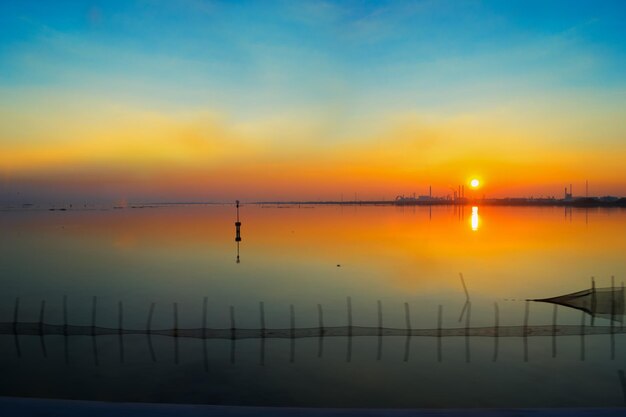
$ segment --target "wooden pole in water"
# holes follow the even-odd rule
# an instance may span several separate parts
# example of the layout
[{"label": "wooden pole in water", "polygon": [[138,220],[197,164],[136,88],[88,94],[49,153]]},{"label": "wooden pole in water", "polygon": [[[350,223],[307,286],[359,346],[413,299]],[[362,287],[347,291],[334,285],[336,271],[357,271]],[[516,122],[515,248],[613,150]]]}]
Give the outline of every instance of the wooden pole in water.
[{"label": "wooden pole in water", "polygon": [[69,364],[70,362],[69,350],[67,344],[67,296],[63,294],[63,355],[65,359],[65,364]]},{"label": "wooden pole in water", "polygon": [[173,321],[174,327],[173,331],[174,341],[174,356],[175,364],[178,365],[179,363],[179,358],[178,335],[178,307],[177,302],[173,302]]},{"label": "wooden pole in water", "polygon": [[524,319],[523,330],[524,336],[527,336],[528,330],[529,310],[529,303],[528,299],[525,303],[525,308]]},{"label": "wooden pole in water", "polygon": [[94,363],[96,366],[100,366],[100,362],[98,359],[98,343],[96,340],[96,335],[92,332],[91,339],[91,348],[93,352],[93,359]]},{"label": "wooden pole in water", "polygon": [[45,343],[43,326],[44,326],[45,303],[45,300],[42,300],[40,305],[39,324],[38,322],[40,340],[41,344],[42,351],[44,358],[47,358],[47,353]]},{"label": "wooden pole in water", "polygon": [[230,350],[230,361],[231,365],[234,365],[236,361],[236,341],[234,337],[234,336],[231,337]]},{"label": "wooden pole in water", "polygon": [[596,294],[596,290],[595,279],[592,275],[591,280],[592,285],[591,304],[591,326],[594,326],[595,318],[595,313],[597,301]]},{"label": "wooden pole in water", "polygon": [[261,337],[260,352],[260,363],[263,367],[265,363],[265,347],[266,327],[265,318],[264,303],[262,300],[259,304],[260,320]]},{"label": "wooden pole in water", "polygon": [[261,337],[265,337],[265,333],[266,327],[265,318],[264,303],[262,300],[259,304],[260,320]]},{"label": "wooden pole in water", "polygon": [[202,336],[204,340],[206,338],[207,320],[207,319],[208,297],[205,296],[203,299],[203,305],[202,326]]},{"label": "wooden pole in water", "polygon": [[611,328],[613,328],[613,323],[615,312],[615,280],[614,276],[611,276]]},{"label": "wooden pole in water", "polygon": [[554,303],[553,311],[553,315],[552,336],[552,357],[555,358],[557,354],[557,343],[556,339],[557,331],[557,313],[558,305]]},{"label": "wooden pole in water", "polygon": [[405,313],[405,317],[407,333],[410,334],[412,329],[410,317],[410,312],[409,305],[406,301],[404,304]]},{"label": "wooden pole in water", "polygon": [[119,318],[118,325],[118,330],[119,334],[122,334],[123,328],[123,306],[122,301],[119,301],[118,306],[118,314]]},{"label": "wooden pole in water", "polygon": [[92,336],[95,335],[96,321],[96,315],[97,301],[97,297],[93,295],[92,300]]},{"label": "wooden pole in water", "polygon": [[524,355],[524,362],[528,362],[528,328],[529,310],[530,302],[526,299],[525,306],[524,320],[523,331],[523,335]]},{"label": "wooden pole in water", "polygon": [[352,354],[352,335],[351,332],[348,336],[347,341],[346,360],[346,362],[350,363],[351,362]]},{"label": "wooden pole in water", "polygon": [[68,330],[68,321],[67,302],[67,297],[65,294],[63,297],[63,312],[64,332],[64,336],[67,336]]},{"label": "wooden pole in water", "polygon": [[231,335],[231,339],[235,339],[235,333],[236,329],[235,320],[235,311],[234,306],[230,306],[229,311],[230,311],[230,315]]},{"label": "wooden pole in water", "polygon": [[615,347],[614,330],[615,308],[615,282],[614,276],[611,276],[611,313],[610,328],[611,360],[614,360],[615,356]]},{"label": "wooden pole in water", "polygon": [[442,335],[443,313],[443,309],[442,305],[439,305],[438,308],[437,332],[437,344],[438,362],[442,362]]},{"label": "wooden pole in water", "polygon": [[581,361],[585,361],[585,335],[586,331],[585,326],[585,320],[586,316],[584,315],[586,314],[583,310],[581,313]]},{"label": "wooden pole in water", "polygon": [[100,366],[98,359],[98,344],[96,341],[96,309],[98,301],[98,297],[94,295],[92,299],[91,306],[91,343],[93,351],[93,356],[94,362],[96,366]]},{"label": "wooden pole in water", "polygon": [[466,356],[466,361],[468,364],[471,360],[470,353],[470,341],[469,332],[471,316],[471,302],[467,301],[467,311],[465,328]]},{"label": "wooden pole in water", "polygon": [[348,329],[351,334],[352,328],[352,307],[351,298],[349,295],[346,300],[347,304],[347,315]]},{"label": "wooden pole in water", "polygon": [[45,300],[42,300],[41,303],[40,307],[39,322],[39,328],[40,334],[43,334],[43,328],[45,309]]},{"label": "wooden pole in water", "polygon": [[467,309],[469,302],[469,300],[466,300],[466,302],[464,304],[458,320],[459,322],[459,324],[462,320]]},{"label": "wooden pole in water", "polygon": [[203,363],[204,371],[207,372],[208,372],[209,368],[208,363],[207,344],[207,341],[205,336],[204,335],[202,340],[203,356]]},{"label": "wooden pole in water", "polygon": [[324,326],[323,313],[323,309],[321,304],[317,304],[318,310],[318,325],[321,331],[321,334],[323,334]]},{"label": "wooden pole in water", "polygon": [[498,357],[499,337],[499,307],[497,302],[495,302],[494,305],[494,349],[493,362],[496,362]]},{"label": "wooden pole in water", "polygon": [[15,300],[14,311],[13,326],[13,330],[14,334],[17,334],[17,326],[19,315],[19,308],[20,298],[18,297],[17,296]]},{"label": "wooden pole in water", "polygon": [[404,362],[407,362],[409,359],[410,347],[410,343],[412,332],[410,317],[409,305],[406,301],[404,304],[405,309],[406,329],[405,347]]},{"label": "wooden pole in water", "polygon": [[351,298],[352,297],[348,296],[346,302],[347,300],[347,308],[348,330],[348,338],[346,358],[346,362],[351,362],[352,352],[352,307]]},{"label": "wooden pole in water", "polygon": [[295,310],[293,304],[291,304],[290,307],[290,336],[291,340],[290,347],[290,363],[293,363],[295,359]]},{"label": "wooden pole in water", "polygon": [[377,356],[377,360],[381,360],[382,358],[382,337],[383,321],[382,304],[380,300],[377,301],[378,321],[378,341]]},{"label": "wooden pole in water", "polygon": [[18,297],[15,298],[14,311],[13,320],[13,324],[14,330],[17,326],[17,325],[19,317],[19,310],[20,298]]},{"label": "wooden pole in water", "polygon": [[460,278],[466,297],[466,301],[469,301],[470,299],[469,293],[466,286],[463,274],[461,273],[459,273]]},{"label": "wooden pole in water", "polygon": [[404,362],[408,362],[409,361],[410,353],[411,338],[411,334],[410,333],[406,335],[405,342],[404,356],[403,360]]},{"label": "wooden pole in water", "polygon": [[318,348],[318,358],[321,358],[323,354],[323,344],[324,330],[323,309],[321,304],[317,304],[318,316],[319,337]]},{"label": "wooden pole in water", "polygon": [[118,323],[119,344],[120,352],[120,363],[124,363],[124,356],[123,333],[123,306],[122,301],[118,301],[118,314],[119,318]]},{"label": "wooden pole in water", "polygon": [[260,361],[259,361],[261,366],[264,366],[265,362],[265,335],[263,334],[260,340]]},{"label": "wooden pole in water", "polygon": [[229,309],[230,313],[231,336],[231,353],[230,360],[231,364],[234,364],[236,360],[236,356],[235,353],[236,347],[235,343],[236,335],[235,312],[234,306],[231,305]]},{"label": "wooden pole in water", "polygon": [[497,302],[495,302],[494,305],[494,334],[497,338],[499,335],[499,306]]},{"label": "wooden pole in water", "polygon": [[150,306],[147,322],[146,326],[146,330],[148,345],[151,356],[153,362],[157,362],[156,357],[152,344],[151,337],[151,330],[152,318],[155,307],[155,302],[152,302]]},{"label": "wooden pole in water", "polygon": [[150,306],[147,322],[146,326],[146,330],[149,335],[151,332],[151,326],[154,309],[155,308],[155,304],[153,301]]},{"label": "wooden pole in water", "polygon": [[173,305],[173,329],[174,337],[178,337],[178,311],[177,302],[174,302]]},{"label": "wooden pole in water", "polygon": [[22,357],[21,356],[21,350],[19,342],[19,338],[17,330],[18,313],[19,307],[19,297],[16,298],[16,299],[14,311],[13,330],[14,340],[16,351],[18,358]]},{"label": "wooden pole in water", "polygon": [[63,323],[64,346],[64,353],[65,363],[69,365],[69,360],[68,337],[68,323],[67,300],[67,296],[63,294],[63,319],[64,325]]}]

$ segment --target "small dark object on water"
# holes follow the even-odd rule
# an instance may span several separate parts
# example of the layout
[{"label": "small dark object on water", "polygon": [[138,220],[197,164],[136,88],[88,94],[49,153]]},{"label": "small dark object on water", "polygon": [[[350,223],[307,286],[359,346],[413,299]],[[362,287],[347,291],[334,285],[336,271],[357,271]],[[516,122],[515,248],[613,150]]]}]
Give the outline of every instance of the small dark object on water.
[{"label": "small dark object on water", "polygon": [[341,265],[339,264],[335,265],[338,267],[341,267]]}]

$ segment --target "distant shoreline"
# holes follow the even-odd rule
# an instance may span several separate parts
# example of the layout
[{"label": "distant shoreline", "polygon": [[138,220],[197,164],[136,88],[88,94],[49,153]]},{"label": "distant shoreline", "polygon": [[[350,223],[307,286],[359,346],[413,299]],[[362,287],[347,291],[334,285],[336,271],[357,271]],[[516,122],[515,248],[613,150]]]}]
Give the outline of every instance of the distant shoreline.
[{"label": "distant shoreline", "polygon": [[508,206],[571,207],[589,208],[598,207],[609,207],[626,208],[626,198],[621,198],[615,201],[605,201],[589,198],[573,200],[572,201],[551,199],[524,199],[509,198],[505,199],[480,199],[446,200],[422,201],[418,200],[412,201],[366,200],[360,201],[266,201],[246,203],[244,204],[267,205],[331,205],[354,206],[397,206],[401,207],[408,206]]},{"label": "distant shoreline", "polygon": [[[451,206],[455,207],[474,206],[525,207],[560,207],[583,208],[626,208],[626,198],[622,197],[615,200],[609,201],[596,198],[580,198],[571,200],[555,199],[537,199],[515,198],[491,199],[468,199],[446,200],[442,199],[430,200],[397,200],[327,201],[264,201],[242,202],[241,205],[248,205],[269,206],[275,208],[284,208],[296,206],[302,207],[307,206],[380,206],[413,207]],[[120,209],[133,209],[156,208],[160,206],[209,205],[231,205],[235,202],[157,202],[153,203],[133,203],[126,206],[106,205],[77,205],[73,207],[69,204],[16,204],[0,207],[0,211],[24,210],[29,211],[74,211]]]}]

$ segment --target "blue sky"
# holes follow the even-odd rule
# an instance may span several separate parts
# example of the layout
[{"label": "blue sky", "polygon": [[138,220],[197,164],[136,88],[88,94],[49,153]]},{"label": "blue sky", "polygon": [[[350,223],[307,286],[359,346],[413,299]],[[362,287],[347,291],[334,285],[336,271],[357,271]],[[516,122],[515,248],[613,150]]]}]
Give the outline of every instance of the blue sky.
[{"label": "blue sky", "polygon": [[31,2],[3,2],[0,41],[2,85],[7,87],[26,86],[101,89],[110,94],[152,95],[157,101],[175,98],[204,101],[196,95],[216,90],[215,98],[238,108],[244,100],[231,98],[242,90],[257,93],[268,102],[307,104],[333,99],[335,88],[345,88],[348,96],[361,97],[382,90],[396,94],[419,87],[427,98],[431,91],[459,88],[461,95],[443,96],[448,104],[472,94],[470,82],[493,94],[492,88],[513,95],[533,89],[605,89],[624,88],[626,6],[622,2],[442,1],[398,2],[235,2],[181,1]]}]

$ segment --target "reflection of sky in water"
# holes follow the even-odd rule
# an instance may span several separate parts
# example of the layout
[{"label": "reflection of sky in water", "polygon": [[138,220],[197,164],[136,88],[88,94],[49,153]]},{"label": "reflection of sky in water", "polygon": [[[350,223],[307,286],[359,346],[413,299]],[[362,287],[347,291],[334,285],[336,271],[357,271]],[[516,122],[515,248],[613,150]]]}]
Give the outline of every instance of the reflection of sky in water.
[{"label": "reflection of sky in water", "polygon": [[[240,263],[236,264],[235,211],[233,206],[201,206],[84,212],[3,213],[0,260],[4,279],[4,296],[10,299],[16,295],[36,299],[45,297],[59,300],[64,293],[74,300],[96,295],[117,300],[142,300],[144,310],[150,302],[196,305],[201,297],[207,295],[216,317],[227,318],[227,306],[232,304],[242,311],[254,311],[258,301],[267,301],[270,316],[273,307],[283,312],[291,303],[308,312],[319,302],[342,311],[344,298],[349,295],[368,320],[375,317],[374,305],[379,298],[392,311],[390,319],[402,324],[401,303],[408,302],[432,315],[438,304],[464,303],[464,294],[457,274],[463,273],[474,302],[475,319],[481,319],[482,304],[491,316],[492,302],[502,302],[502,314],[521,314],[520,303],[506,300],[546,297],[588,288],[591,276],[596,276],[599,286],[607,286],[612,274],[620,284],[626,272],[623,255],[626,249],[626,237],[622,231],[626,213],[621,210],[565,210],[561,208],[519,208],[481,207],[478,225],[478,209],[445,207],[366,207],[264,208],[243,205],[241,215],[243,240],[240,244]],[[2,302],[0,313],[10,314],[11,307]],[[544,314],[542,307],[535,307],[533,314]]]},{"label": "reflection of sky in water", "polygon": [[[203,296],[208,297],[208,327],[229,328],[229,305],[235,308],[238,328],[258,328],[258,302],[264,301],[267,327],[290,327],[289,306],[294,304],[297,327],[317,326],[317,303],[323,304],[326,326],[346,325],[345,296],[352,296],[355,325],[376,325],[376,302],[382,300],[385,326],[405,327],[403,302],[410,304],[412,328],[435,328],[439,304],[443,307],[442,327],[458,327],[465,296],[458,274],[463,272],[472,301],[471,326],[493,326],[495,302],[499,305],[501,325],[521,325],[524,315],[524,300],[563,294],[589,287],[589,277],[595,275],[599,286],[607,286],[612,274],[620,285],[626,271],[622,253],[626,253],[625,210],[479,207],[469,208],[439,207],[367,207],[263,208],[245,205],[241,209],[240,263],[236,263],[235,214],[233,206],[198,206],[75,212],[4,212],[0,218],[0,272],[3,277],[3,292],[0,298],[0,321],[12,320],[14,296],[21,296],[20,321],[37,321],[41,299],[46,301],[46,322],[61,323],[61,296],[68,294],[68,313],[71,324],[90,324],[92,295],[98,295],[98,325],[116,327],[118,301],[124,302],[124,323],[127,328],[144,328],[150,303],[156,303],[153,328],[172,327],[172,302],[178,302],[180,328],[198,327],[201,322]],[[468,405],[469,397],[496,390],[482,401],[487,405],[612,405],[621,400],[616,371],[623,356],[622,335],[615,335],[616,361],[609,361],[609,335],[586,337],[586,360],[580,361],[579,337],[559,337],[559,358],[552,359],[550,338],[531,338],[528,347],[529,363],[523,363],[521,338],[501,339],[498,365],[491,363],[493,339],[472,338],[472,365],[465,364],[464,339],[445,338],[443,365],[436,361],[435,341],[419,337],[411,341],[411,365],[402,365],[405,339],[386,338],[382,362],[376,361],[376,338],[354,339],[352,367],[345,363],[345,339],[328,340],[324,359],[317,362],[316,341],[297,340],[296,363],[289,369],[289,341],[269,341],[268,361],[274,365],[257,369],[257,341],[237,341],[237,365],[230,366],[228,341],[209,341],[210,364],[235,389],[259,390],[258,383],[267,385],[258,396],[240,399],[239,403],[279,405],[272,391],[291,390],[293,404],[328,405],[429,406]],[[171,401],[206,401],[163,381],[197,365],[200,372],[181,379],[182,388],[197,381],[212,392],[210,401],[237,403],[237,396],[202,372],[201,341],[180,340],[181,365],[172,365],[171,340],[154,339],[157,356],[170,358],[155,365],[146,356],[145,339],[127,337],[125,363],[99,370],[85,385],[86,398],[104,382],[122,375],[129,380],[131,394],[112,394],[117,388],[107,385],[106,392],[114,399],[138,400],[132,393],[154,400],[155,384],[162,384]],[[38,368],[43,362],[50,371],[64,372],[62,337],[48,336],[48,361],[40,357],[37,338],[21,336],[23,359],[20,366],[42,379],[36,388],[45,393],[53,376]],[[69,342],[77,379],[84,371],[93,376],[90,342],[77,337]],[[412,396],[402,388],[419,368],[425,381],[434,382],[428,389],[432,401]],[[0,336],[3,370],[9,376],[17,371],[12,336]],[[517,392],[530,389],[536,375],[552,380],[554,396],[536,392],[535,402],[520,397]],[[553,310],[551,305],[532,303],[528,324],[551,324]],[[108,336],[98,340],[102,363],[116,363],[116,338]],[[449,385],[461,391],[468,381],[450,382],[459,375],[472,380],[477,387],[452,399],[445,387]],[[559,323],[580,324],[579,311],[559,309]],[[328,386],[315,395],[302,393],[316,388],[298,377],[298,371]],[[336,398],[334,385],[352,383],[352,396]],[[0,394],[22,395],[29,387],[4,385]],[[585,394],[571,384],[594,380],[597,388]],[[135,388],[145,371],[159,376],[144,388]],[[354,382],[357,374],[371,375],[372,380]],[[607,325],[607,320],[597,319],[595,325]],[[56,396],[67,396],[59,386]],[[254,375],[258,382],[244,382]]]}]

